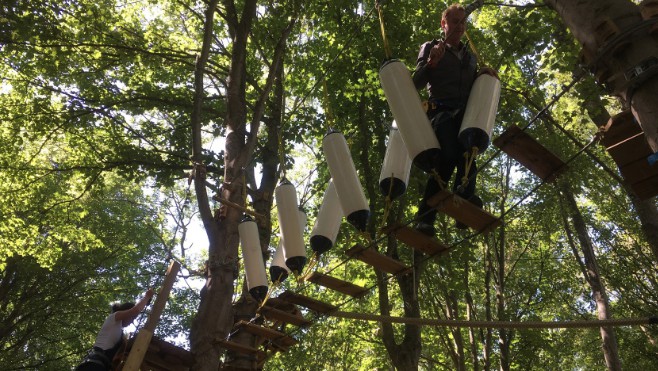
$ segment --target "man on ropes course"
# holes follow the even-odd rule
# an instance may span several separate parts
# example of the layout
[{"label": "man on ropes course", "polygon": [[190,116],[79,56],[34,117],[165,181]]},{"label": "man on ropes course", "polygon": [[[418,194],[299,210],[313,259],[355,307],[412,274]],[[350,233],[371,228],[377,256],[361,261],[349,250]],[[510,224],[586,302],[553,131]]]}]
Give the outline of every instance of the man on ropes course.
[{"label": "man on ropes course", "polygon": [[148,304],[153,296],[154,292],[152,289],[148,289],[145,293],[143,298],[136,304],[133,302],[129,302],[121,304],[112,304],[111,313],[104,322],[97,336],[96,340],[92,349],[83,361],[76,369],[76,371],[101,371],[112,370],[112,361],[124,341],[123,334],[123,327],[127,327],[137,318],[140,313]]},{"label": "man on ropes course", "polygon": [[[442,13],[441,28],[445,36],[443,39],[428,41],[421,46],[412,80],[418,90],[426,85],[429,95],[427,113],[441,148],[441,155],[435,166],[442,183],[438,183],[433,176],[429,177],[418,211],[416,229],[429,236],[435,235],[434,223],[437,211],[428,205],[427,201],[448,183],[456,166],[458,172],[452,188],[458,195],[479,207],[482,207],[482,200],[474,194],[477,170],[474,160],[469,171],[472,176],[465,187],[460,187],[460,181],[465,173],[465,163],[463,154],[467,151],[458,140],[458,136],[465,109],[474,80],[479,74],[488,74],[497,78],[496,71],[488,67],[482,67],[478,72],[476,59],[461,40],[466,30],[466,21],[467,15],[464,7],[458,4],[452,4]],[[468,228],[464,223],[457,222],[456,227],[460,229]]]}]

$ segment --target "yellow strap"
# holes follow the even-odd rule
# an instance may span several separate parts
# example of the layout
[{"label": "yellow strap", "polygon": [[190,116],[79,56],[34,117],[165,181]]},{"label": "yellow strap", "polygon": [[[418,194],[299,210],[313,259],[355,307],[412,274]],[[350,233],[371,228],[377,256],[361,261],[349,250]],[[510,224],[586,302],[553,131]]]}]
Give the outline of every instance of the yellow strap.
[{"label": "yellow strap", "polygon": [[306,269],[297,278],[297,282],[300,283],[306,280],[306,279],[312,272],[315,268],[319,260],[317,252],[314,251],[313,256],[312,254],[311,258],[306,266]]},{"label": "yellow strap", "polygon": [[279,129],[278,138],[279,163],[281,167],[282,175],[283,178],[286,178],[286,172],[284,156],[284,146],[282,136],[283,138],[283,132],[282,127],[282,123]]},{"label": "yellow strap", "polygon": [[438,184],[440,189],[441,190],[445,190],[447,184],[444,182],[436,171],[436,169],[432,169],[430,173],[430,174]]},{"label": "yellow strap", "polygon": [[326,80],[325,78],[323,81],[324,109],[324,110],[326,114],[327,121],[326,123],[328,127],[331,127],[335,122],[334,123],[334,118],[331,110],[331,106],[329,96]]},{"label": "yellow strap", "polygon": [[394,177],[391,173],[389,188],[388,192],[385,198],[385,207],[382,220],[383,220],[384,225],[386,223],[392,202],[391,198],[390,196],[392,191],[393,185],[393,181]]},{"label": "yellow strap", "polygon": [[483,66],[485,66],[486,65],[477,50],[475,45],[469,35],[468,32],[465,31],[465,35],[466,35],[468,42],[469,40],[469,45],[478,62],[478,65]]},{"label": "yellow strap", "polygon": [[378,11],[381,31],[383,40],[386,59],[390,59],[392,54],[388,42],[386,35],[384,24],[383,12],[382,10],[381,3],[380,5],[378,1],[377,2],[376,6]]},{"label": "yellow strap", "polygon": [[262,302],[257,309],[261,309],[265,304],[272,294],[280,285],[280,281],[282,274],[280,274],[276,281],[274,281],[270,287],[269,287],[265,297]]},{"label": "yellow strap", "polygon": [[468,152],[464,152],[465,163],[465,167],[464,174],[461,180],[462,186],[462,187],[466,187],[469,181],[468,176],[473,163],[478,154],[478,148],[477,146],[473,146],[470,153]]}]

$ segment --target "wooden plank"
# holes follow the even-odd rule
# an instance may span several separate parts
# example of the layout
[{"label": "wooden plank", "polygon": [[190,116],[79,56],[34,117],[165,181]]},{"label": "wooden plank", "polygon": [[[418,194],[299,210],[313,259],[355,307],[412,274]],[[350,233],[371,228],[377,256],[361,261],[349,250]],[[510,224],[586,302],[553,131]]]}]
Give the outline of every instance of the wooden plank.
[{"label": "wooden plank", "polygon": [[627,165],[638,160],[643,159],[646,161],[647,157],[652,153],[643,133],[640,133],[619,143],[612,147],[608,148],[608,151],[615,162],[620,167]]},{"label": "wooden plank", "polygon": [[432,256],[448,250],[449,247],[437,241],[437,240],[418,231],[413,228],[396,223],[395,223],[383,228],[383,232],[392,235],[401,242],[416,250],[417,250],[427,255]]},{"label": "wooden plank", "polygon": [[309,281],[353,297],[357,298],[362,296],[366,294],[368,290],[366,288],[353,284],[349,282],[338,279],[318,272],[314,272],[306,279]]},{"label": "wooden plank", "polygon": [[337,309],[337,307],[333,305],[305,296],[291,292],[292,291],[286,291],[277,297],[280,299],[292,304],[296,304],[314,311],[320,313],[326,314],[331,312]]},{"label": "wooden plank", "polygon": [[645,157],[644,159],[640,159],[619,168],[623,177],[626,179],[629,184],[634,184],[658,175],[658,164],[651,166]]},{"label": "wooden plank", "polygon": [[499,148],[546,182],[550,182],[567,169],[566,164],[558,157],[537,142],[529,135],[515,125],[510,125],[504,133],[493,141],[494,145]]},{"label": "wooden plank", "polygon": [[258,349],[247,345],[241,344],[227,340],[217,340],[216,343],[227,350],[239,353],[253,355],[262,352]]},{"label": "wooden plank", "polygon": [[274,308],[264,305],[266,306],[261,307],[258,312],[266,318],[270,320],[273,320],[295,325],[301,327],[310,325],[311,321],[307,320],[303,317],[299,315],[290,314],[290,313]]},{"label": "wooden plank", "polygon": [[606,148],[606,149],[637,135],[642,133],[641,127],[633,120],[633,116],[630,110],[628,110],[611,117],[603,129],[604,131],[604,135],[601,142]]},{"label": "wooden plank", "polygon": [[[658,176],[653,176],[653,177],[646,179],[634,184],[631,184],[631,188],[636,195],[642,200],[645,200],[658,195]],[[657,164],[653,167],[658,166]]]},{"label": "wooden plank", "polygon": [[488,233],[502,224],[500,220],[483,209],[476,206],[455,194],[447,190],[441,190],[427,201],[429,205],[461,222],[474,229],[482,233]]},{"label": "wooden plank", "polygon": [[367,248],[358,244],[346,251],[347,255],[361,261],[385,272],[395,275],[400,274],[405,271],[409,270],[409,267],[397,260],[378,252],[372,248]]},{"label": "wooden plank", "polygon": [[261,326],[245,321],[240,321],[233,327],[239,329],[243,329],[251,334],[265,338],[282,346],[286,347],[286,348],[297,344],[299,342],[290,336],[279,331],[269,328]]}]

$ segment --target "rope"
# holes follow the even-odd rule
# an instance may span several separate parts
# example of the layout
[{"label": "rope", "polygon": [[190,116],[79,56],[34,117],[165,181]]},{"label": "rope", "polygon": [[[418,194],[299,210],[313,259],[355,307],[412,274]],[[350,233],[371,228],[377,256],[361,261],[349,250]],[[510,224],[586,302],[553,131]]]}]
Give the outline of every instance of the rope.
[{"label": "rope", "polygon": [[392,173],[390,178],[389,189],[384,202],[385,202],[383,215],[382,219],[385,224],[387,220],[389,215],[392,204],[391,194],[392,192],[394,182],[392,181],[396,178],[394,178],[394,174]]},{"label": "rope", "polygon": [[469,33],[465,30],[465,35],[468,41],[470,47],[477,61],[479,66],[485,66],[484,60],[478,52],[474,43],[470,37]]},{"label": "rope", "polygon": [[328,314],[330,316],[339,318],[361,320],[388,323],[399,323],[423,326],[449,327],[464,328],[484,328],[507,329],[545,329],[568,328],[590,328],[632,326],[652,324],[658,324],[658,317],[618,319],[592,320],[550,321],[526,321],[522,322],[504,321],[451,320],[419,318],[400,317],[358,313],[341,311],[335,311]]},{"label": "rope", "polygon": [[312,254],[311,258],[306,266],[306,269],[298,276],[297,281],[298,283],[303,282],[312,274],[312,270],[316,267],[319,261],[317,252],[314,251],[313,256]]},{"label": "rope", "polygon": [[464,174],[461,180],[461,185],[462,187],[466,187],[468,185],[469,179],[468,175],[476,157],[477,157],[478,153],[478,149],[479,150],[477,146],[473,146],[470,153],[468,152],[464,152],[465,163],[465,167]]},{"label": "rope", "polygon": [[376,0],[376,4],[375,6],[378,12],[379,18],[380,28],[384,45],[384,48],[386,59],[391,59],[392,55],[392,53],[387,39],[385,30],[383,13],[381,4],[379,0]]},{"label": "rope", "polygon": [[330,101],[329,96],[326,79],[323,79],[323,90],[324,104],[324,108],[326,115],[327,120],[326,121],[325,125],[328,127],[332,127],[332,125],[336,123],[335,122],[331,109]]}]

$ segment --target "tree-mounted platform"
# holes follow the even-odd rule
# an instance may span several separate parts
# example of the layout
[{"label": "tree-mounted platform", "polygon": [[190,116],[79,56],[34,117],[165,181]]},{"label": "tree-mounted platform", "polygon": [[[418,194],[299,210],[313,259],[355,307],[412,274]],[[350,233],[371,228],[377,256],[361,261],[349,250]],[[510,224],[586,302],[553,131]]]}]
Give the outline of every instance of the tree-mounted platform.
[{"label": "tree-mounted platform", "polygon": [[267,305],[261,307],[257,312],[268,320],[294,325],[300,327],[304,327],[310,325],[312,322],[306,319],[300,314],[293,314]]},{"label": "tree-mounted platform", "polygon": [[298,294],[290,291],[286,291],[277,297],[280,299],[289,303],[301,306],[321,314],[327,314],[335,311],[338,307],[300,294]]},{"label": "tree-mounted platform", "polygon": [[641,199],[647,199],[658,194],[658,164],[650,165],[647,159],[652,153],[641,127],[634,120],[631,111],[625,111],[611,117],[604,129],[604,135],[601,143],[604,145],[617,165],[623,177],[634,193]]},{"label": "tree-mounted platform", "polygon": [[364,296],[368,291],[366,288],[332,277],[328,275],[317,272],[313,272],[306,280],[341,293],[357,298]]},{"label": "tree-mounted platform", "polygon": [[502,224],[501,220],[484,210],[476,206],[455,194],[447,190],[441,190],[433,196],[427,201],[428,205],[435,208],[439,211],[448,215],[471,228],[484,234],[488,233]]},{"label": "tree-mounted platform", "polygon": [[[140,368],[155,371],[185,371],[189,370],[193,363],[193,356],[189,351],[185,350],[158,338],[152,337],[148,345],[148,348],[145,353]],[[134,343],[134,337],[129,341],[125,350],[126,353],[130,352]]]},{"label": "tree-mounted platform", "polygon": [[272,349],[279,351],[287,351],[292,346],[296,345],[298,341],[292,337],[277,330],[257,325],[253,323],[245,321],[240,321],[234,325],[234,330],[243,330],[251,334],[266,340],[268,341]]},{"label": "tree-mounted platform", "polygon": [[383,271],[394,275],[401,274],[410,268],[399,261],[393,258],[378,252],[372,248],[369,248],[359,244],[357,244],[345,252],[348,256],[361,261]]},{"label": "tree-mounted platform", "polygon": [[535,174],[545,182],[550,182],[556,179],[567,167],[565,163],[558,157],[536,141],[529,135],[515,125],[510,125],[506,131],[493,141],[493,144]]},{"label": "tree-mounted platform", "polygon": [[395,237],[396,239],[414,249],[427,255],[432,256],[436,255],[448,250],[449,247],[439,242],[434,238],[428,236],[420,232],[415,229],[398,223],[395,223],[383,228],[382,231]]}]

